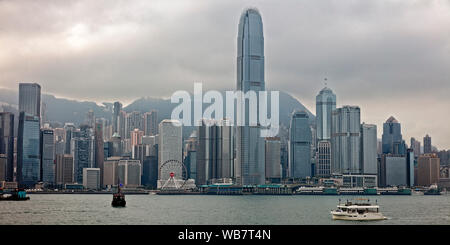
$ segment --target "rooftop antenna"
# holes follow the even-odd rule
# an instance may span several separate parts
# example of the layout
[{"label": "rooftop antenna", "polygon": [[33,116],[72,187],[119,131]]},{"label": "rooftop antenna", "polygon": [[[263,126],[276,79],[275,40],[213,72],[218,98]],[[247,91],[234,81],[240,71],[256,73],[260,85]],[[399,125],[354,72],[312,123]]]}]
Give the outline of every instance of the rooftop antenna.
[{"label": "rooftop antenna", "polygon": [[325,77],[324,79],[325,83],[324,81],[325,87],[327,87],[327,78]]}]

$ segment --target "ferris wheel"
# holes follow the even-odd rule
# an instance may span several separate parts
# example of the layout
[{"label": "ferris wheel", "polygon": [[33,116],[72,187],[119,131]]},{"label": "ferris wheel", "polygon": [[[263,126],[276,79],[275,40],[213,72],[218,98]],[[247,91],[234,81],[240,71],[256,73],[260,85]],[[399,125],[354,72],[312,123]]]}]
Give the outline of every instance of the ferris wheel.
[{"label": "ferris wheel", "polygon": [[161,177],[160,179],[162,180],[166,179],[165,183],[162,185],[161,189],[179,189],[183,188],[186,183],[187,179],[187,169],[185,165],[181,162],[177,160],[168,160],[161,164],[161,165],[159,169],[159,173]]}]

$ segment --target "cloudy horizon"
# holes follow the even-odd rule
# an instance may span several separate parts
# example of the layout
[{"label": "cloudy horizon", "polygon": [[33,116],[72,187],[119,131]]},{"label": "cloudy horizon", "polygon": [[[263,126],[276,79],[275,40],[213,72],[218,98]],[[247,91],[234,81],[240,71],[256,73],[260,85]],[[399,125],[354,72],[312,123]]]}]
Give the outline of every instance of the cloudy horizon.
[{"label": "cloudy horizon", "polygon": [[292,1],[165,1],[161,0],[143,1],[20,1],[0,1],[0,45],[5,48],[0,53],[0,87],[17,90],[19,82],[38,82],[42,87],[42,92],[65,98],[85,101],[106,102],[121,101],[127,104],[140,97],[169,97],[177,90],[192,91],[194,82],[203,82],[203,89],[234,89],[236,85],[236,45],[239,16],[246,7],[257,7],[261,13],[264,27],[265,49],[265,80],[268,88],[288,92],[315,114],[315,97],[324,86],[324,78],[337,96],[337,106],[358,105],[361,109],[361,122],[376,124],[381,138],[383,122],[393,115],[402,125],[402,134],[408,145],[410,137],[422,140],[427,133],[431,136],[434,145],[441,149],[450,149],[449,107],[450,103],[450,1],[400,1],[396,0],[342,1]]}]

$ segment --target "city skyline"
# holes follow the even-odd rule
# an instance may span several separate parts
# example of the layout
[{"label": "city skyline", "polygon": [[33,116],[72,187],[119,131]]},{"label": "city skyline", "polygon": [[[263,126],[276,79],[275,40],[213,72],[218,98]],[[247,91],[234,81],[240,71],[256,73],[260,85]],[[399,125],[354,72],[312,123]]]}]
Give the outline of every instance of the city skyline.
[{"label": "city skyline", "polygon": [[[324,85],[324,78],[338,97],[338,107],[345,105],[359,105],[363,111],[361,121],[375,123],[379,129],[386,119],[393,116],[403,123],[405,139],[412,137],[421,139],[426,134],[433,136],[433,144],[442,149],[450,149],[450,130],[445,123],[450,118],[440,112],[448,110],[450,102],[446,92],[450,89],[447,79],[449,75],[447,54],[449,40],[445,34],[450,25],[450,4],[445,1],[414,1],[396,2],[390,1],[355,3],[345,2],[338,4],[326,1],[320,3],[284,1],[282,5],[265,2],[242,1],[180,3],[167,5],[157,1],[151,3],[137,2],[125,6],[118,1],[104,10],[102,3],[79,2],[59,4],[55,2],[47,2],[40,11],[35,11],[36,4],[19,2],[0,2],[0,8],[4,30],[0,43],[12,48],[0,56],[0,70],[4,75],[0,81],[0,87],[17,90],[17,82],[37,82],[42,86],[43,92],[66,98],[95,101],[122,101],[125,105],[134,99],[145,96],[170,96],[174,87],[190,90],[194,82],[203,80],[205,88],[220,89],[233,88],[235,83],[235,61],[232,55],[235,51],[236,29],[241,11],[247,6],[256,6],[267,20],[263,30],[267,35],[265,46],[268,59],[266,77],[268,88],[288,91],[311,111],[315,111],[315,95]],[[69,11],[74,11],[72,18],[64,15]],[[439,114],[438,120],[425,120]],[[40,20],[35,21],[25,16],[34,16]],[[158,86],[168,83],[172,86]],[[183,31],[178,27],[183,23]],[[126,81],[127,89],[122,89]]]}]

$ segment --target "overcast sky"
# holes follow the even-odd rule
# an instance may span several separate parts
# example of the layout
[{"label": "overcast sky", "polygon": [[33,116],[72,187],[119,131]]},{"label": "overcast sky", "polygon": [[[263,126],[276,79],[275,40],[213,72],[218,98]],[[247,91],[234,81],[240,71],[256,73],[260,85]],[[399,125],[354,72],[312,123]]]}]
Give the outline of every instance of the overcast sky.
[{"label": "overcast sky", "polygon": [[392,115],[401,122],[403,135],[408,144],[411,136],[422,139],[428,133],[437,147],[450,149],[450,1],[415,0],[389,1],[376,0],[352,1],[305,0],[281,1],[202,0],[86,1],[0,1],[0,87],[17,89],[19,82],[36,82],[42,85],[42,92],[68,98],[100,102],[120,100],[126,104],[142,96],[169,97],[176,90],[193,90],[193,82],[203,82],[204,89],[234,89],[236,82],[236,44],[239,16],[245,7],[257,7],[262,14],[265,42],[265,73],[267,88],[288,91],[315,114],[315,96],[324,85],[324,78],[328,77],[328,85],[337,95],[337,105],[357,105],[361,106],[362,122],[378,124],[378,135],[381,136],[383,122]]}]

